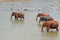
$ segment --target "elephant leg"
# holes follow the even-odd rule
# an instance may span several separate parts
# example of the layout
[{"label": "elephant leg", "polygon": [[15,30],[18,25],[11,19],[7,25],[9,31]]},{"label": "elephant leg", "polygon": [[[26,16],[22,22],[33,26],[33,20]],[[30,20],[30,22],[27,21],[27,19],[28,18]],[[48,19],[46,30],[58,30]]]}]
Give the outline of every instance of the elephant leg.
[{"label": "elephant leg", "polygon": [[15,15],[15,20],[19,20],[18,19]]},{"label": "elephant leg", "polygon": [[23,18],[24,20],[24,15]]},{"label": "elephant leg", "polygon": [[49,27],[47,27],[47,32],[49,32]]},{"label": "elephant leg", "polygon": [[59,31],[58,27],[56,27],[56,31]]},{"label": "elephant leg", "polygon": [[39,19],[39,23],[40,25],[40,21]]},{"label": "elephant leg", "polygon": [[24,19],[24,15],[23,17],[22,15],[21,20]]},{"label": "elephant leg", "polygon": [[41,20],[39,20],[39,25],[41,22]]},{"label": "elephant leg", "polygon": [[43,27],[42,25],[41,30],[43,33]]}]

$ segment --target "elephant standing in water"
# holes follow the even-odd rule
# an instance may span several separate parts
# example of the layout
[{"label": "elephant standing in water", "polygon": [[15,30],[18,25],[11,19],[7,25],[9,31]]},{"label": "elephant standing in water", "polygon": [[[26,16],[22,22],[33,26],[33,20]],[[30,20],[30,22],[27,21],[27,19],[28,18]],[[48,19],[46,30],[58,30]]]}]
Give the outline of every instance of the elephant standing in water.
[{"label": "elephant standing in water", "polygon": [[58,21],[52,20],[54,21],[47,21],[43,22],[41,29],[42,33],[43,31],[43,29],[45,26],[48,33],[50,28],[53,29],[57,29],[55,30],[59,31],[58,28],[59,24]]},{"label": "elephant standing in water", "polygon": [[49,17],[41,16],[39,22],[40,23],[42,21],[50,21],[54,20],[53,17]]},{"label": "elephant standing in water", "polygon": [[13,15],[15,18],[15,20],[18,20],[18,18],[21,18],[21,20],[24,19],[24,13],[22,12],[17,12],[19,11],[15,12],[12,12],[11,16],[11,20]]},{"label": "elephant standing in water", "polygon": [[38,13],[36,17],[36,22],[38,18],[38,17],[42,16],[49,17],[50,15],[46,13]]}]

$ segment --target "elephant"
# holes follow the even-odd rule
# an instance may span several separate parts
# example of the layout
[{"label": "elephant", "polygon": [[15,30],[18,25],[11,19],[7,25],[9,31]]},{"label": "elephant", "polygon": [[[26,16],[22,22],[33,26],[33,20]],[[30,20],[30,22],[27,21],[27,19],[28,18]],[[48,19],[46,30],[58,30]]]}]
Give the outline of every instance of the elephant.
[{"label": "elephant", "polygon": [[49,17],[50,15],[46,13],[38,13],[36,17],[36,22],[38,18],[38,17],[42,16]]},{"label": "elephant", "polygon": [[50,21],[54,20],[53,17],[49,17],[41,16],[39,22],[40,24],[40,21]]},{"label": "elephant", "polygon": [[12,12],[11,16],[11,20],[13,15],[15,18],[15,20],[18,20],[18,18],[21,18],[21,20],[24,19],[24,13],[22,12],[17,12],[19,11],[15,12]]},{"label": "elephant", "polygon": [[59,31],[58,26],[59,28],[59,24],[58,21],[54,20],[52,21],[46,21],[42,23],[41,31],[43,32],[43,28],[46,27],[46,31],[49,32],[49,29],[56,29],[56,31]]}]

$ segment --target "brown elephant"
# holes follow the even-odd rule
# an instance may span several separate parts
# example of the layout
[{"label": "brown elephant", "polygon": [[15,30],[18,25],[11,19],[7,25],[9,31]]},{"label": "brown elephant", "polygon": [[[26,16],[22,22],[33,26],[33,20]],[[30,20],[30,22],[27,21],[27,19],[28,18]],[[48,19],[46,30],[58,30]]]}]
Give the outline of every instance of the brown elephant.
[{"label": "brown elephant", "polygon": [[18,18],[24,19],[24,13],[22,12],[17,12],[19,11],[15,12],[12,12],[11,16],[11,20],[13,15],[15,18],[15,20],[18,20]]},{"label": "brown elephant", "polygon": [[50,21],[54,20],[53,17],[50,17],[40,16],[39,23],[42,21]]},{"label": "brown elephant", "polygon": [[38,18],[38,17],[42,16],[49,17],[50,15],[46,13],[38,13],[36,17],[36,22]]},{"label": "brown elephant", "polygon": [[58,21],[52,20],[54,21],[47,21],[43,22],[41,30],[42,30],[43,33],[43,28],[46,27],[47,31],[48,33],[50,28],[53,29],[57,29],[55,30],[59,31],[58,28],[59,24]]}]

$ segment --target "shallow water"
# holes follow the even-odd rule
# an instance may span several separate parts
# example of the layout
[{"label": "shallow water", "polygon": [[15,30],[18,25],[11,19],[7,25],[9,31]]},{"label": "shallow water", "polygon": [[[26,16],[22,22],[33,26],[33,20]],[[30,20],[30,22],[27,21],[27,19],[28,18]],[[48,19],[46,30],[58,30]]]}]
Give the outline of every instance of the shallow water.
[{"label": "shallow water", "polygon": [[[50,29],[49,33],[48,31],[47,33],[45,28],[43,33],[42,31],[41,33],[41,28],[38,23],[37,21],[36,23],[36,17],[37,13],[42,12],[44,12],[50,14],[53,18],[59,22],[59,25],[60,25],[60,5],[56,6],[58,5],[55,5],[55,4],[59,4],[59,2],[60,1],[49,1],[45,0],[47,1],[43,1],[41,0],[40,2],[35,0],[35,2],[29,2],[25,3],[21,2],[22,3],[18,2],[15,3],[9,2],[10,3],[6,2],[0,2],[0,40],[59,40],[60,38],[60,31],[57,32],[56,32],[55,28],[54,30]],[[14,20],[14,17],[12,21],[11,22],[10,18],[12,10],[13,11],[22,11],[25,15],[25,20]],[[29,11],[23,11],[26,7]],[[59,30],[60,30],[60,26],[59,26]],[[40,9],[40,11],[37,10]],[[54,6],[52,5],[54,4]],[[44,4],[44,2],[45,2],[45,3]],[[49,2],[50,2],[50,3],[49,4]],[[41,4],[42,4],[42,5],[41,6]],[[20,9],[21,8],[23,9]]]},{"label": "shallow water", "polygon": [[[23,21],[23,20],[14,20],[14,19],[12,21],[10,20],[11,11],[8,11],[9,12],[5,11],[5,12],[0,11],[0,40],[59,40],[60,39],[60,31],[56,32],[56,30],[50,30],[50,32],[47,32],[44,30],[44,32],[41,32],[40,26],[38,24],[35,19],[36,18],[36,13],[38,13],[38,11],[33,11],[32,13],[31,11],[23,11],[25,15],[25,20]],[[54,13],[54,15],[52,14],[54,18],[57,19],[58,21],[60,22],[60,21],[59,21],[60,19],[58,18],[59,14],[56,13]],[[56,15],[56,17],[54,17]],[[58,15],[58,16],[57,15]],[[60,27],[59,27],[60,28]]]}]

